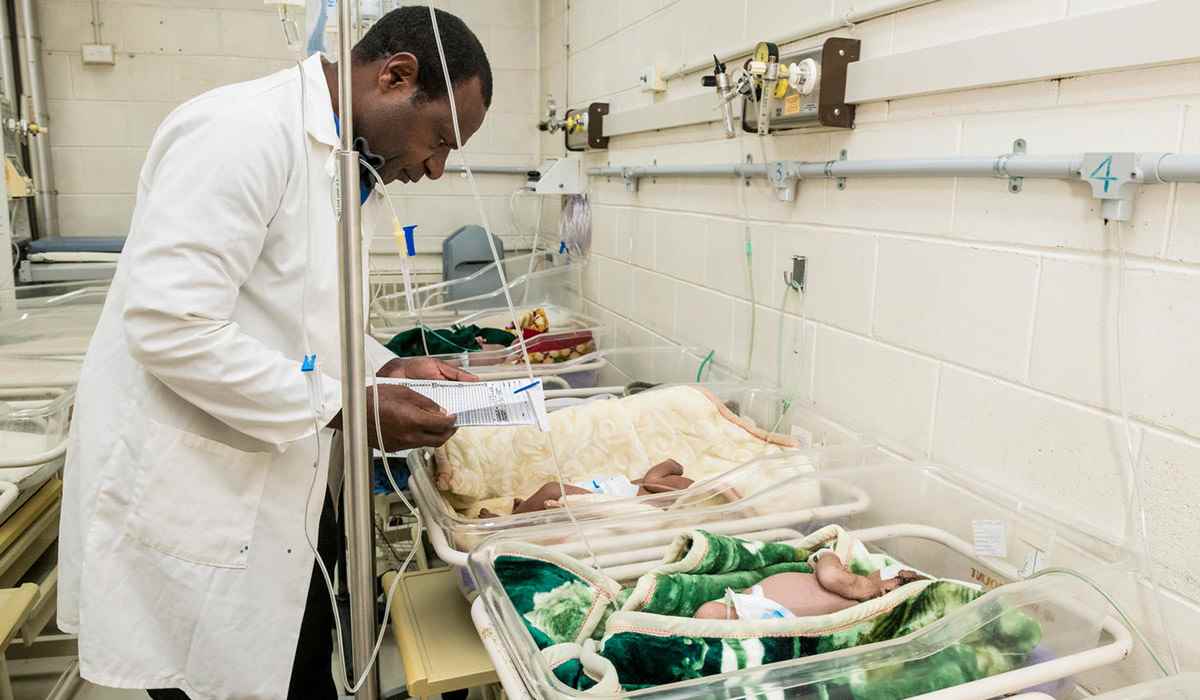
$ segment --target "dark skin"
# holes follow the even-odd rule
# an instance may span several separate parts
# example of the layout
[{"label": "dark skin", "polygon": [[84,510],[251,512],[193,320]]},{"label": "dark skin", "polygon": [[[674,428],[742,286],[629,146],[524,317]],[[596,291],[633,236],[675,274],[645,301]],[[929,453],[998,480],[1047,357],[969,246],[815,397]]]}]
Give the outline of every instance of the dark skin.
[{"label": "dark skin", "polygon": [[[429,99],[417,84],[418,60],[412,53],[401,52],[386,58],[355,64],[352,71],[352,87],[355,135],[366,139],[371,150],[386,160],[379,172],[384,182],[416,182],[427,176],[435,180],[442,176],[449,153],[458,148],[448,97]],[[469,140],[481,126],[487,110],[483,98],[481,81],[477,77],[459,81],[453,88],[462,139]],[[338,110],[338,84],[337,65],[322,63],[335,114]]]},{"label": "dark skin", "polygon": [[[368,441],[372,447],[389,451],[429,446],[441,446],[456,432],[453,415],[448,414],[433,401],[402,385],[380,384],[367,391]],[[478,381],[478,377],[434,358],[422,357],[418,358],[394,358],[376,372],[379,377],[456,381],[471,382]],[[377,389],[380,405],[379,420],[383,433],[382,440],[375,427],[375,389]],[[340,411],[329,423],[329,427],[339,430],[342,426],[342,415]]]},{"label": "dark skin", "polygon": [[[379,173],[384,182],[417,182],[424,177],[441,178],[449,152],[458,148],[448,96],[430,100],[417,85],[418,61],[414,54],[402,52],[383,59],[355,63],[352,69],[352,92],[355,135],[365,138],[372,152],[386,160]],[[444,444],[455,433],[454,418],[432,401],[401,385],[378,385],[380,436],[375,429],[375,391],[368,391],[369,444],[386,451]],[[382,367],[377,376],[456,381],[479,381],[475,376],[433,358],[394,359]],[[460,81],[453,91],[462,138],[467,141],[481,127],[486,111],[479,78]],[[337,65],[322,62],[333,111],[339,113]],[[342,428],[341,412],[329,424],[336,429]]]}]

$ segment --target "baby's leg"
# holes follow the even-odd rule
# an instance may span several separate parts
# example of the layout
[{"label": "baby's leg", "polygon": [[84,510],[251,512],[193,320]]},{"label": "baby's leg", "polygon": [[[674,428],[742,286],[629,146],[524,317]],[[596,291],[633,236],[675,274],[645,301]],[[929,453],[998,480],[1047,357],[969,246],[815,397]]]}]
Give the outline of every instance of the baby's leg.
[{"label": "baby's leg", "polygon": [[816,579],[823,588],[842,597],[857,601],[865,601],[880,596],[883,591],[877,573],[870,577],[857,575],[850,571],[836,554],[828,553],[818,557],[815,562]]}]

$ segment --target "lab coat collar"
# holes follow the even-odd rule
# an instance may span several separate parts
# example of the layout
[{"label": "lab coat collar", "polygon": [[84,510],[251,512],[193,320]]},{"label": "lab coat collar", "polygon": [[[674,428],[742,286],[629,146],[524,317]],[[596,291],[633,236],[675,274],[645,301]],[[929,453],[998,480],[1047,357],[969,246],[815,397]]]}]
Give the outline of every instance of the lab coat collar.
[{"label": "lab coat collar", "polygon": [[[318,142],[336,150],[340,144],[336,115],[328,98],[328,86],[321,63],[322,55],[318,53],[302,61],[302,67],[307,97],[307,105],[305,116],[307,133]],[[325,171],[331,178],[336,175],[336,166],[335,154],[331,152],[325,164]],[[361,204],[365,204],[375,192],[373,184],[368,181],[361,194]]]},{"label": "lab coat collar", "polygon": [[302,61],[302,68],[307,100],[305,119],[307,132],[317,141],[333,148],[338,147],[339,141],[334,125],[334,112],[328,97],[329,93],[328,86],[322,66],[322,55],[318,53]]}]

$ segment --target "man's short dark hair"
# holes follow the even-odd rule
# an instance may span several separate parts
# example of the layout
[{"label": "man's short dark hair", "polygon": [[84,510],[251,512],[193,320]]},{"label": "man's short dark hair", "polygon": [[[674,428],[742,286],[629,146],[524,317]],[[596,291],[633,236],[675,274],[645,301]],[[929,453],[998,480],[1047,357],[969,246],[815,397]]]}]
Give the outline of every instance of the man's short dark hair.
[{"label": "man's short dark hair", "polygon": [[[448,95],[428,6],[405,6],[392,11],[380,18],[353,48],[353,57],[356,62],[365,63],[404,52],[412,53],[418,60],[417,84],[425,98],[438,99]],[[456,86],[466,79],[479,78],[485,106],[490,107],[493,88],[491,67],[484,49],[477,37],[459,17],[441,10],[436,10],[437,22],[451,78]]]}]

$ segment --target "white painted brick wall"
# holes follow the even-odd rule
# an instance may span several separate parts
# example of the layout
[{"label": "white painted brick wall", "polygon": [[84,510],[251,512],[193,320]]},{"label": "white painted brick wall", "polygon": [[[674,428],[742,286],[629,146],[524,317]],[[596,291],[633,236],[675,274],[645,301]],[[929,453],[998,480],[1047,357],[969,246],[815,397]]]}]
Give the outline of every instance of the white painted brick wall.
[{"label": "white painted brick wall", "polygon": [[[660,178],[630,195],[619,181],[592,181],[599,274],[590,301],[637,343],[659,335],[717,348],[717,363],[744,373],[752,318],[743,239],[742,201],[751,216],[756,317],[752,377],[775,382],[782,349],[784,385],[832,416],[915,455],[928,456],[1056,507],[1059,514],[1102,532],[1119,532],[1125,438],[1116,400],[1113,347],[1115,230],[1105,230],[1087,186],[1030,180],[1014,195],[1003,180],[851,180],[843,191],[824,181],[802,183],[795,204],[781,204],[761,182],[748,189],[731,180]],[[725,139],[713,123],[614,138],[607,151],[585,155],[587,164],[714,163],[783,158],[825,161],[845,149],[854,158],[1001,154],[1023,137],[1034,154],[1120,149],[1200,152],[1200,62],[983,89],[860,106],[856,130]],[[1134,430],[1148,487],[1146,506],[1154,557],[1168,590],[1172,619],[1200,621],[1200,517],[1194,498],[1200,486],[1200,376],[1195,367],[1200,333],[1200,185],[1142,187],[1124,237],[1130,255],[1124,359]],[[542,0],[542,25],[570,35],[569,51],[543,35],[542,90],[578,106],[603,97],[619,110],[700,93],[699,73],[671,81],[665,96],[643,94],[631,80],[640,67],[654,61],[670,69],[712,51],[779,34],[803,20],[871,8],[868,0],[661,0],[639,3],[575,0]],[[924,7],[872,21],[840,34],[863,38],[863,54],[877,57],[1148,0],[942,0]],[[809,291],[803,309],[794,295],[778,313],[792,254],[807,255]],[[631,279],[632,298],[611,291]]]},{"label": "white painted brick wall", "polygon": [[[91,2],[76,0],[38,0],[54,151],[63,232],[67,235],[123,235],[128,229],[141,162],[156,127],[172,108],[191,97],[221,85],[255,78],[292,66],[275,13],[260,0],[100,0],[103,40],[116,46],[115,66],[86,66],[81,62],[80,45],[93,41]],[[541,107],[538,65],[539,30],[535,4],[529,0],[457,0],[440,5],[466,19],[488,49],[494,71],[494,102],[485,125],[468,146],[477,162],[528,166],[538,161],[539,135],[534,126]],[[436,241],[463,224],[479,223],[473,206],[464,207],[461,195],[469,191],[459,176],[447,176],[444,181],[394,189],[404,221],[419,224],[418,235]],[[508,194],[523,181],[515,176],[480,176],[492,229],[509,238],[515,231],[508,209]],[[395,253],[390,230],[376,233],[372,247],[375,253]],[[536,208],[522,204],[519,227],[528,236],[536,225]]]}]

